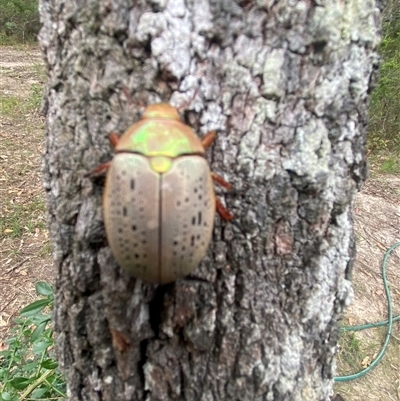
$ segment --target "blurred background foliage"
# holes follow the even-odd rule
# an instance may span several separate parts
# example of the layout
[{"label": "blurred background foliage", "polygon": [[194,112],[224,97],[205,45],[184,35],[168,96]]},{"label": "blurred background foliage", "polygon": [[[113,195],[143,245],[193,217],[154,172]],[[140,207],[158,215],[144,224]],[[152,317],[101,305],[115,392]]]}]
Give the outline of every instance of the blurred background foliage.
[{"label": "blurred background foliage", "polygon": [[[387,0],[386,6],[383,16],[383,32],[380,52],[382,59],[379,84],[372,94],[370,106],[370,120],[368,138],[368,154],[371,166],[380,172],[395,173],[400,173],[400,58],[400,0]],[[0,45],[11,45],[31,43],[35,41],[40,28],[40,23],[38,11],[38,0],[0,0]]]},{"label": "blurred background foliage", "polygon": [[40,27],[40,23],[38,9],[38,0],[0,0],[0,45],[13,45],[34,42],[39,31]]},{"label": "blurred background foliage", "polygon": [[372,167],[377,167],[379,171],[390,173],[400,173],[400,56],[400,0],[388,0],[386,6],[383,16],[383,33],[380,51],[382,62],[380,69],[380,78],[379,83],[372,94],[370,106],[370,119],[368,137],[368,150]]}]

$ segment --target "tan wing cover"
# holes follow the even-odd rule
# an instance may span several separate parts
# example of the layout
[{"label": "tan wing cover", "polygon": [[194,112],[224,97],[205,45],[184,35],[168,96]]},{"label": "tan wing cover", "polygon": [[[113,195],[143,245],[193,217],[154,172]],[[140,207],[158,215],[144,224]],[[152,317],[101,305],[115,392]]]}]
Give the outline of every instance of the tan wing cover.
[{"label": "tan wing cover", "polygon": [[184,156],[173,160],[172,167],[167,173],[161,175],[152,171],[148,158],[136,154],[122,153],[115,156],[108,172],[103,202],[105,227],[110,248],[119,265],[134,276],[151,282],[168,283],[188,274],[195,269],[205,255],[211,236],[215,211],[215,199],[212,180],[208,164],[205,159],[199,156]]},{"label": "tan wing cover", "polygon": [[204,158],[199,156],[184,156],[174,160],[172,169],[162,176],[162,231],[161,246],[162,252],[161,265],[161,276],[162,282],[174,281],[177,277],[187,275],[196,268],[203,258],[207,250],[211,237],[215,213],[215,198],[213,184],[208,164]]},{"label": "tan wing cover", "polygon": [[135,277],[144,278],[149,281],[159,282],[159,262],[158,258],[159,252],[159,175],[151,170],[147,158],[136,154],[122,153],[115,155],[108,172],[103,200],[104,219],[108,242],[112,252],[119,265]]}]

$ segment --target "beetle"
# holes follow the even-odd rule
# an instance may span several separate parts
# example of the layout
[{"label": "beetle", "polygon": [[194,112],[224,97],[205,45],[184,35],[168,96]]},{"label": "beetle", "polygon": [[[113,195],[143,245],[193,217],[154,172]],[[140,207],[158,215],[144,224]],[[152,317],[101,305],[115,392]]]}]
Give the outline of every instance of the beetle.
[{"label": "beetle", "polygon": [[103,211],[106,234],[111,251],[119,265],[133,276],[150,282],[164,284],[185,276],[194,270],[203,258],[207,250],[211,238],[215,211],[226,221],[234,218],[214,194],[213,180],[228,189],[232,186],[216,174],[211,172],[205,157],[205,150],[213,141],[216,135],[215,131],[210,132],[201,140],[188,125],[184,124],[180,118],[177,109],[167,104],[161,103],[147,106],[140,120],[128,128],[121,137],[114,133],[110,135],[110,141],[115,150],[113,160],[96,168],[95,173],[107,171],[105,188],[103,195]]}]

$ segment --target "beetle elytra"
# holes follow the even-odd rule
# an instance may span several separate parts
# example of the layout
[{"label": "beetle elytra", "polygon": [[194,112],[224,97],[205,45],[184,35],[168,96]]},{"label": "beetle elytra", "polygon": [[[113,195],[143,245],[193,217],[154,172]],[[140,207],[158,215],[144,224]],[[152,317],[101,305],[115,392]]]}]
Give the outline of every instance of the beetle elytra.
[{"label": "beetle elytra", "polygon": [[115,148],[115,155],[112,161],[99,166],[94,172],[98,173],[107,170],[106,184],[103,196],[103,212],[107,239],[112,252],[118,264],[133,276],[151,282],[164,284],[185,276],[195,269],[205,255],[211,238],[215,211],[225,220],[233,220],[232,216],[214,195],[213,180],[229,189],[231,185],[217,175],[211,172],[205,157],[205,148],[211,144],[215,136],[215,132],[207,133],[202,142],[191,128],[182,122],[176,109],[168,104],[155,104],[147,107],[141,119],[127,129],[120,138],[115,134],[110,134],[110,141]]}]

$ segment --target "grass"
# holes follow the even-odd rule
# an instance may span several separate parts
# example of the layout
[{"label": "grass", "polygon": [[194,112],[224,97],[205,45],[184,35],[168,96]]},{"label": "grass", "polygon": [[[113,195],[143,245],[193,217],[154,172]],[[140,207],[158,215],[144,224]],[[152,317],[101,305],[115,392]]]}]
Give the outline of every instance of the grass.
[{"label": "grass", "polygon": [[30,91],[29,95],[26,99],[22,99],[18,97],[10,95],[0,95],[0,114],[8,117],[12,117],[19,113],[29,114],[39,111],[42,99],[43,93],[43,86],[35,83],[30,86]]},{"label": "grass", "polygon": [[339,375],[342,376],[353,374],[363,370],[369,366],[370,364],[376,357],[380,351],[386,335],[387,327],[381,327],[379,328],[372,328],[367,331],[346,331],[341,333],[339,344],[340,352],[338,356],[339,368]]},{"label": "grass", "polygon": [[[36,76],[44,83],[47,78],[46,71],[44,65],[41,63],[36,63],[32,65],[32,69],[35,75]],[[40,89],[40,96],[42,96],[43,88],[43,86],[39,85]]]},{"label": "grass", "polygon": [[22,39],[20,36],[16,35],[7,35],[2,32],[0,32],[0,46],[12,46],[16,48],[21,48],[28,45],[33,47],[33,45],[37,46],[37,41],[35,36],[31,36],[27,38]]},{"label": "grass", "polygon": [[42,257],[47,257],[51,255],[52,254],[52,250],[51,245],[48,241],[42,248],[40,251],[39,255]]},{"label": "grass", "polygon": [[29,203],[21,204],[14,203],[9,200],[6,200],[3,206],[2,217],[0,220],[0,239],[7,236],[11,236],[13,238],[21,237],[25,232],[35,233],[36,229],[42,230],[46,228],[46,225],[44,220],[45,208],[44,200],[40,197],[35,197]]},{"label": "grass", "polygon": [[369,160],[370,166],[372,171],[381,174],[394,174],[392,175],[400,174],[400,154],[394,151],[388,152],[378,152],[369,156]]},{"label": "grass", "polygon": [[37,111],[40,107],[43,95],[43,86],[38,84],[32,84],[30,88],[30,95],[27,100],[27,110],[30,111]]},{"label": "grass", "polygon": [[[34,142],[26,145],[19,143],[14,134],[12,139],[6,138],[4,142],[6,148],[0,153],[5,153],[2,158],[10,167],[4,175],[7,185],[5,189],[8,196],[4,197],[2,201],[2,207],[0,211],[0,239],[7,236],[14,238],[20,237],[25,233],[35,233],[36,228],[41,230],[45,228],[44,216],[45,212],[45,205],[42,194],[33,197],[28,194],[26,180],[21,182],[22,178],[31,172],[31,166],[29,162],[36,154],[34,147]],[[42,85],[34,83],[29,87],[29,96],[24,99],[11,95],[2,95],[0,98],[0,115],[7,118],[12,119],[15,123],[19,120],[28,135],[32,129],[32,124],[37,124],[37,120],[33,123],[25,116],[36,114],[40,107],[43,89]],[[36,72],[39,68],[35,66]]]},{"label": "grass", "polygon": [[383,173],[396,174],[400,173],[400,161],[399,156],[387,156],[387,158],[383,160],[381,165],[380,168],[380,172]]},{"label": "grass", "polygon": [[18,108],[21,101],[18,97],[4,95],[0,95],[0,112],[2,115],[9,116],[13,115],[13,114]]},{"label": "grass", "polygon": [[[347,400],[363,400],[367,399],[380,400],[388,400],[393,399],[392,395],[398,394],[398,383],[396,383],[396,371],[398,371],[398,357],[400,342],[398,338],[392,337],[386,352],[377,366],[371,371],[359,379],[346,382],[335,383],[334,387],[335,391],[339,393]],[[386,333],[386,328],[372,329],[372,331],[367,338],[367,333],[357,332],[348,332],[342,333],[339,343],[340,345],[340,351],[338,358],[339,374],[343,376],[356,373],[364,369],[376,358],[382,347],[384,337]],[[381,398],[376,398],[376,388],[381,388]],[[375,394],[374,399],[366,394]]]},{"label": "grass", "polygon": [[357,332],[342,332],[340,338],[339,344],[340,354],[340,366],[346,366],[353,371],[357,369],[361,366],[361,361],[363,360],[364,354],[362,351],[362,342],[357,337]]}]

